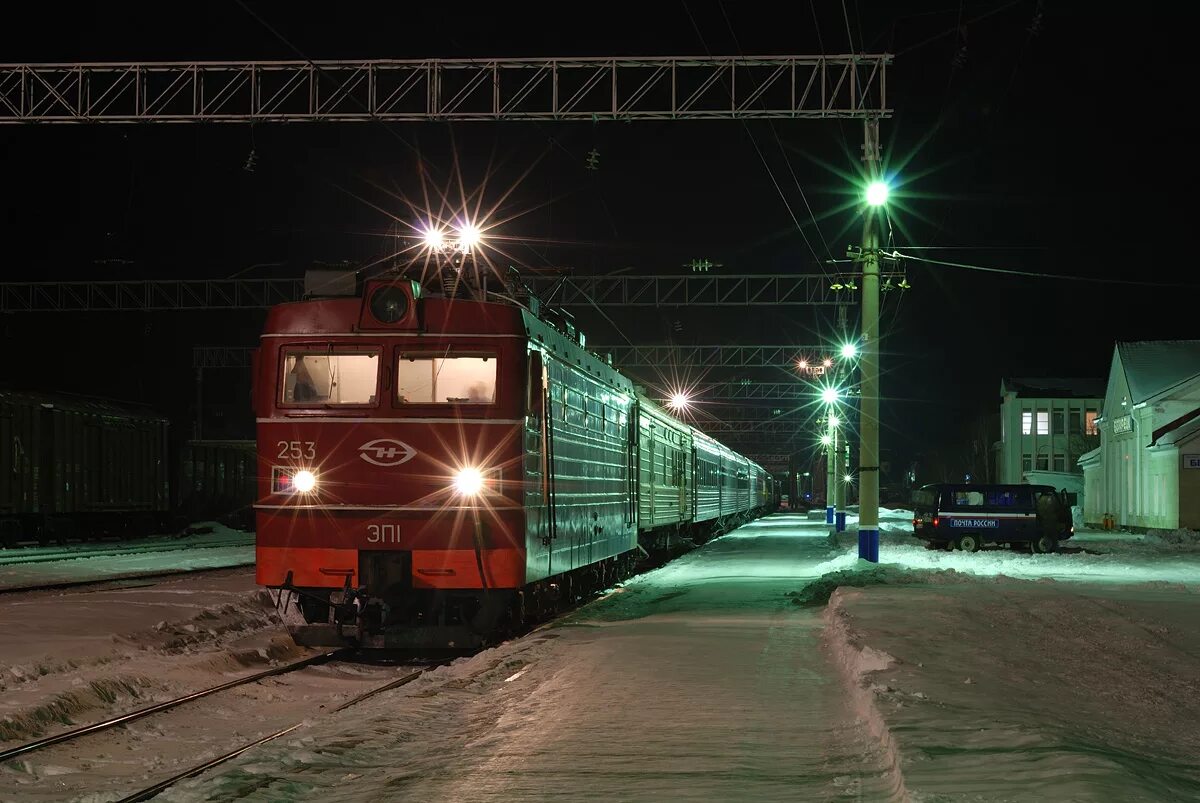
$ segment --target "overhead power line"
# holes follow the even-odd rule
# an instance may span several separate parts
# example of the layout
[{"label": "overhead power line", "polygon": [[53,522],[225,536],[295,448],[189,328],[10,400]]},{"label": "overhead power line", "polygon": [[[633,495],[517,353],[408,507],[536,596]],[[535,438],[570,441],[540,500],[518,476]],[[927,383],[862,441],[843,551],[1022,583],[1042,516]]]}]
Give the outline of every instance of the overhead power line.
[{"label": "overhead power line", "polygon": [[932,259],[927,257],[903,254],[897,250],[883,256],[899,259],[904,259],[942,266],[997,274],[1056,280],[1103,284],[1173,288],[1200,289],[1200,284],[1192,284],[1176,282],[1158,282],[1088,276],[1081,276],[1014,270]]}]

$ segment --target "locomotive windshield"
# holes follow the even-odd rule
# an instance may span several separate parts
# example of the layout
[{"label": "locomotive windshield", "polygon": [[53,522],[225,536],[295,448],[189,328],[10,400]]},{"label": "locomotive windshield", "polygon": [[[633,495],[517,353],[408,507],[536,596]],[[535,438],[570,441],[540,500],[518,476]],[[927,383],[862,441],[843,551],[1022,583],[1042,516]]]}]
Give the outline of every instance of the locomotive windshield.
[{"label": "locomotive windshield", "polygon": [[403,404],[429,403],[446,404],[492,404],[495,398],[497,360],[493,355],[449,356],[404,353],[399,356],[397,371],[397,400]]},{"label": "locomotive windshield", "polygon": [[318,352],[294,351],[285,356],[281,401],[286,404],[305,405],[366,405],[375,403],[377,390],[379,354],[359,351],[322,351]]}]

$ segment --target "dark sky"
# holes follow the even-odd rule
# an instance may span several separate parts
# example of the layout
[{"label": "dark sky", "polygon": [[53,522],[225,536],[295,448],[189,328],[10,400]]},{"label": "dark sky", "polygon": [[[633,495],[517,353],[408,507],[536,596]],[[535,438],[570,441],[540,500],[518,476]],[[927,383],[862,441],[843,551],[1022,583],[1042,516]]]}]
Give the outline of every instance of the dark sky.
[{"label": "dark sky", "polygon": [[[886,50],[897,55],[888,81],[895,117],[882,123],[886,159],[900,182],[894,246],[954,248],[920,253],[956,262],[1092,279],[1185,282],[1196,273],[1179,235],[1190,230],[1194,126],[1185,122],[1193,89],[1186,20],[1151,4],[1110,13],[1090,4],[1019,2],[795,4],[793,15],[767,3],[392,5],[267,3],[220,0],[169,13],[163,4],[108,4],[70,13],[49,4],[6,11],[0,46],[4,61],[357,58],[601,55],[784,54]],[[504,208],[513,261],[533,269],[555,264],[586,272],[677,273],[693,258],[718,261],[722,273],[819,271],[792,214],[819,255],[842,256],[861,230],[854,211],[826,215],[846,203],[846,174],[857,170],[861,127],[854,121],[684,122],[579,124],[487,123],[388,125],[0,127],[6,279],[293,276],[315,262],[369,262],[394,248],[392,215],[412,219],[403,199],[422,195],[414,143],[434,184],[458,175],[492,202],[516,186]],[[970,414],[993,408],[1004,375],[1106,375],[1114,340],[1196,336],[1195,291],[1017,277],[910,263],[911,292],[885,298],[885,448],[900,459],[953,440]],[[260,316],[176,315],[11,316],[5,323],[8,387],[91,390],[185,410],[193,395],[187,350],[192,344],[253,343]],[[611,312],[626,336],[638,342],[808,343],[835,330],[830,309],[726,309]],[[623,343],[608,321],[580,311],[590,342]],[[234,417],[246,391],[233,375],[222,384]],[[78,359],[81,339],[108,359]],[[591,149],[599,152],[599,171],[584,168]],[[250,150],[258,156],[255,172],[243,170]],[[743,374],[778,381],[782,371]]]}]

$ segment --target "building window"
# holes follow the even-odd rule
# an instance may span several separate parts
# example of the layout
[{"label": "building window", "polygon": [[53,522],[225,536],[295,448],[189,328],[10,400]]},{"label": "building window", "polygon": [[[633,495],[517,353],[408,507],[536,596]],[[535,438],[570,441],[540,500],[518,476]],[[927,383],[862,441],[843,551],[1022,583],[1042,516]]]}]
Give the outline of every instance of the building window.
[{"label": "building window", "polygon": [[1099,431],[1096,424],[1097,412],[1098,411],[1090,409],[1086,411],[1085,418],[1085,435],[1098,435]]},{"label": "building window", "polygon": [[1037,435],[1049,435],[1050,433],[1049,412],[1046,410],[1037,410]]},{"label": "building window", "polygon": [[1045,471],[1049,470],[1049,454],[1039,454],[1037,457],[1037,470],[1041,471]]},{"label": "building window", "polygon": [[1051,414],[1051,434],[1058,435],[1064,434],[1064,412],[1060,410],[1054,410]]},{"label": "building window", "polygon": [[1069,435],[1078,435],[1082,434],[1081,411],[1077,410],[1072,410],[1069,414]]},{"label": "building window", "polygon": [[1053,470],[1057,472],[1063,472],[1066,470],[1065,465],[1065,456],[1061,455],[1055,455],[1053,459]]},{"label": "building window", "polygon": [[1024,410],[1021,415],[1022,426],[1021,429],[1023,435],[1028,435],[1032,434],[1032,411],[1028,410]]},{"label": "building window", "polygon": [[1027,453],[1022,456],[1022,472],[1028,471],[1032,469],[1032,454]]}]

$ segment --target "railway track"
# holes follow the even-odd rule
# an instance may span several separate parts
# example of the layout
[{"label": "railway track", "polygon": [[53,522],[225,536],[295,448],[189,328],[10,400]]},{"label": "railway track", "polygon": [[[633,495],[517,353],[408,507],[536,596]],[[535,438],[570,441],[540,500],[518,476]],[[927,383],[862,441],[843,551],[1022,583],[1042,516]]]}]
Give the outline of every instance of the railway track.
[{"label": "railway track", "polygon": [[[322,653],[208,688],[64,732],[45,737],[0,751],[0,764],[21,759],[46,749],[77,742],[90,736],[126,726],[141,719],[152,717],[226,691],[297,672],[311,667],[350,659],[352,650],[335,650]],[[303,726],[313,716],[310,710],[306,716],[285,727],[275,729],[267,734],[154,783],[120,799],[124,801],[147,800],[175,784],[234,758],[255,747],[288,734]],[[397,666],[400,675],[355,696],[331,709],[328,713],[337,713],[359,704],[381,693],[410,683],[427,671],[445,663],[444,659]]]},{"label": "railway track", "polygon": [[154,580],[250,567],[254,566],[253,560],[243,563],[227,564],[218,566],[168,570],[151,572],[139,572],[86,579],[8,586],[0,586],[0,595],[46,591],[66,590],[94,586],[109,586],[126,587],[131,583],[147,580]]}]

